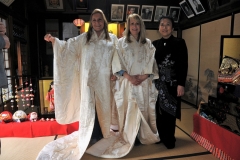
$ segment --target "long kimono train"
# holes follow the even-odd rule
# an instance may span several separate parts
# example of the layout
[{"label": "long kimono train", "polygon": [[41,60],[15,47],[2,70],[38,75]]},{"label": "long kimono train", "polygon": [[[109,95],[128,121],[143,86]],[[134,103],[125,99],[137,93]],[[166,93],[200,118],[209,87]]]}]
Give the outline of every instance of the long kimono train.
[{"label": "long kimono train", "polygon": [[117,120],[112,120],[112,106],[113,102],[112,87],[113,83],[109,80],[111,75],[121,70],[121,66],[119,60],[117,52],[117,38],[114,34],[110,34],[110,40],[106,40],[104,32],[98,37],[95,31],[94,31],[89,43],[86,43],[86,33],[84,33],[67,41],[61,41],[56,38],[53,48],[54,50],[54,71],[55,103],[55,116],[58,123],[63,124],[68,124],[74,122],[79,121],[80,125],[79,130],[47,144],[39,153],[37,159],[40,160],[42,159],[79,160],[87,149],[93,129],[95,117],[95,113],[97,110],[97,113],[101,129],[104,139],[112,136],[110,129],[111,125],[116,125]]}]

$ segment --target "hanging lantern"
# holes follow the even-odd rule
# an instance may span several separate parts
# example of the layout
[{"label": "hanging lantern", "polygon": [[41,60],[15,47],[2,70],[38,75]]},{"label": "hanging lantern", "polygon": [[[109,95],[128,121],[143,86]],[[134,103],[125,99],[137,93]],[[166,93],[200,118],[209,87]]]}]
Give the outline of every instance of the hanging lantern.
[{"label": "hanging lantern", "polygon": [[81,19],[75,19],[73,22],[75,26],[80,27],[84,24],[85,21]]}]

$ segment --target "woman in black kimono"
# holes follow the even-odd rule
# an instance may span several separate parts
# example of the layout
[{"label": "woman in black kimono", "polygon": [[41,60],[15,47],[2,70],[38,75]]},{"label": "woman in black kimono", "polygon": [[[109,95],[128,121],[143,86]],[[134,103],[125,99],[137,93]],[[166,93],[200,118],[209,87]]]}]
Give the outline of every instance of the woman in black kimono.
[{"label": "woman in black kimono", "polygon": [[159,71],[159,78],[156,83],[156,87],[159,91],[158,99],[156,104],[157,126],[160,138],[162,143],[169,149],[175,148],[175,132],[176,118],[181,119],[181,98],[184,94],[184,88],[187,74],[188,66],[188,53],[186,44],[184,39],[173,37],[172,33],[174,30],[174,22],[172,16],[161,16],[159,26],[159,31],[163,38],[153,41],[153,45],[155,46],[156,50],[155,56]]}]

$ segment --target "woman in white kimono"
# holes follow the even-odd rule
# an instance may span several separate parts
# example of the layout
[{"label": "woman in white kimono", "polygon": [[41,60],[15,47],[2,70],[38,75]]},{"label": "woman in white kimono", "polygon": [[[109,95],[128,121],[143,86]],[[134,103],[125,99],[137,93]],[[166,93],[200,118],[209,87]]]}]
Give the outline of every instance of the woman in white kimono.
[{"label": "woman in white kimono", "polygon": [[117,50],[118,39],[115,35],[108,33],[108,23],[104,14],[100,9],[95,9],[90,16],[90,24],[88,32],[82,34],[76,37],[68,39],[68,41],[62,41],[57,38],[53,37],[49,34],[45,35],[44,39],[49,42],[52,42],[54,53],[54,70],[55,102],[55,116],[58,123],[63,124],[68,124],[74,122],[79,121],[79,131],[78,131],[49,143],[41,150],[37,158],[39,160],[43,159],[62,160],[78,160],[82,157],[88,146],[93,130],[95,118],[95,111],[97,114],[104,139],[111,136],[110,128],[111,124],[117,126],[118,124],[116,115],[113,116],[116,119],[112,119],[112,115],[114,113],[111,108],[113,103],[113,94],[112,89],[114,76],[111,76],[121,70],[121,66],[119,60]]},{"label": "woman in white kimono", "polygon": [[134,145],[135,140],[136,136],[142,144],[153,144],[160,141],[157,130],[156,123],[155,109],[155,105],[157,98],[158,92],[155,87],[153,80],[158,78],[158,71],[154,56],[155,54],[155,48],[152,44],[150,40],[146,38],[145,33],[145,26],[143,22],[141,17],[137,14],[132,14],[128,17],[126,29],[124,32],[124,37],[119,39],[119,58],[124,70],[123,75],[119,77],[120,89],[115,92],[115,99],[117,107],[119,119],[119,132],[125,142],[129,144],[129,152]]}]

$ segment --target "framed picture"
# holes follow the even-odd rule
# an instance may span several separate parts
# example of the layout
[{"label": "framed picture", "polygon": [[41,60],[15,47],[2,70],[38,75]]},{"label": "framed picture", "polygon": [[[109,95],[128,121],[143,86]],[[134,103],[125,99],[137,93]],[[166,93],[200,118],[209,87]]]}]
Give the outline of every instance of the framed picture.
[{"label": "framed picture", "polygon": [[142,20],[145,21],[152,21],[152,17],[154,8],[154,6],[148,5],[142,5],[141,14]]},{"label": "framed picture", "polygon": [[219,0],[208,0],[209,8],[209,10],[214,10],[219,6],[218,1]]},{"label": "framed picture", "polygon": [[64,10],[63,0],[45,0],[46,8],[47,10],[60,11]]},{"label": "framed picture", "polygon": [[188,18],[190,18],[194,16],[194,14],[191,8],[185,0],[183,0],[183,1],[179,3],[183,11]]},{"label": "framed picture", "polygon": [[156,6],[154,18],[154,22],[158,22],[162,16],[166,16],[168,7],[166,6]]},{"label": "framed picture", "polygon": [[[40,79],[38,83],[39,87],[39,94],[40,106],[40,110],[41,114],[49,114],[51,111],[50,103],[51,99],[47,98],[51,92],[50,93],[51,89],[51,85],[53,84],[53,79],[51,78],[48,78],[44,79]],[[54,105],[54,102],[53,103]]]},{"label": "framed picture", "polygon": [[205,10],[200,1],[201,0],[188,0],[190,4],[196,15],[200,14],[201,13],[205,12]]},{"label": "framed picture", "polygon": [[178,23],[180,15],[180,12],[181,8],[179,7],[170,6],[169,11],[169,15],[171,15],[175,23]]},{"label": "framed picture", "polygon": [[76,10],[87,10],[88,8],[88,0],[74,0],[75,2]]},{"label": "framed picture", "polygon": [[127,16],[134,13],[139,14],[140,6],[141,5],[127,5],[126,15],[126,19],[129,17]]},{"label": "framed picture", "polygon": [[111,20],[114,21],[123,21],[123,19],[124,13],[123,15],[124,11],[124,5],[118,4],[112,4],[111,9]]}]

